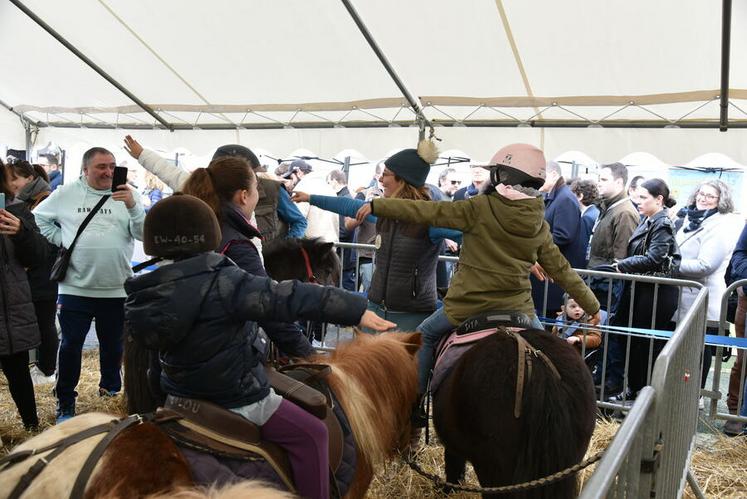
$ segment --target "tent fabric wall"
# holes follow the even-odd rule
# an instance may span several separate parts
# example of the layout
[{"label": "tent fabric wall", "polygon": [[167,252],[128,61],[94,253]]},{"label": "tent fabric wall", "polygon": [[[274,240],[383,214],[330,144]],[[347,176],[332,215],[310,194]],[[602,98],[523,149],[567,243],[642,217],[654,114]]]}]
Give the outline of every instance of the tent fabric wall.
[{"label": "tent fabric wall", "polygon": [[[612,4],[596,1],[450,0],[355,0],[355,7],[408,89],[420,99],[428,118],[450,122],[490,120],[507,122],[560,120],[584,124],[603,119],[667,124],[667,120],[717,121],[720,78],[720,4],[698,0],[632,0]],[[178,0],[71,0],[63,2],[24,0],[26,5],[109,74],[166,119],[179,126],[284,126],[299,122],[321,126],[413,121],[413,114],[339,0],[258,0],[253,2]],[[65,124],[151,126],[155,120],[73,55],[8,1],[0,4],[0,63],[4,68],[24,68],[0,83],[0,98],[35,120]],[[747,28],[747,2],[734,2],[730,81],[733,119],[747,123]]]},{"label": "tent fabric wall", "polygon": [[25,149],[26,145],[25,140],[25,131],[19,117],[13,113],[4,108],[0,107],[0,148]]}]

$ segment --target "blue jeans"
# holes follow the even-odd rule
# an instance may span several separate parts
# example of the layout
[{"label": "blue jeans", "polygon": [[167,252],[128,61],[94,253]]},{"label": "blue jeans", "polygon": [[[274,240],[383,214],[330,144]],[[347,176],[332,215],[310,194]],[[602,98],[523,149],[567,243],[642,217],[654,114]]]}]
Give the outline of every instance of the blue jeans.
[{"label": "blue jeans", "polygon": [[[418,354],[418,371],[419,393],[424,395],[427,389],[428,379],[435,362],[435,350],[442,337],[448,334],[458,326],[451,323],[446,316],[443,306],[434,312],[419,325],[416,330],[422,333],[422,345]],[[537,329],[542,330],[544,329],[539,319],[535,316],[532,321],[532,326]]]},{"label": "blue jeans", "polygon": [[124,298],[95,298],[67,295],[59,295],[60,306],[59,319],[61,330],[61,339],[58,364],[58,378],[56,388],[56,393],[61,407],[73,405],[77,394],[75,390],[80,378],[83,345],[93,319],[96,320],[96,332],[100,346],[99,351],[101,377],[99,387],[115,392],[120,391],[122,383],[120,373],[123,349]]}]

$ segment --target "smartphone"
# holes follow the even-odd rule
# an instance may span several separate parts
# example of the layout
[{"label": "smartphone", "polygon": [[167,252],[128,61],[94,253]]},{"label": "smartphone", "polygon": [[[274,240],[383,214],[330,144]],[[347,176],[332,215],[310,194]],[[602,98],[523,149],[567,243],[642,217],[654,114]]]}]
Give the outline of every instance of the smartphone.
[{"label": "smartphone", "polygon": [[115,166],[114,170],[112,182],[112,190],[114,190],[119,186],[127,183],[127,177],[128,169],[125,167]]},{"label": "smartphone", "polygon": [[6,205],[6,200],[5,193],[1,192],[0,193],[0,209],[5,209]]}]

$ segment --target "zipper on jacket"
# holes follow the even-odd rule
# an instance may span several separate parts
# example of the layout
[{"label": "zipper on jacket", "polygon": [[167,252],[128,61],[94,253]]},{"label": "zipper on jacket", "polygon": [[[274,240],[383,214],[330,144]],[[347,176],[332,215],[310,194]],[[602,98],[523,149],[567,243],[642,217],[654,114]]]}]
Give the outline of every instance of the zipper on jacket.
[{"label": "zipper on jacket", "polygon": [[8,338],[9,354],[11,355],[15,353],[13,345],[13,341],[10,327],[9,318],[8,297],[6,292],[7,284],[7,277],[10,268],[9,261],[9,256],[6,247],[6,242],[3,237],[0,241],[0,246],[2,246],[2,264],[3,266],[0,278],[0,298],[3,302],[4,323],[6,332]]},{"label": "zipper on jacket", "polygon": [[[396,227],[394,227],[391,233],[389,241],[389,254],[388,254],[386,270],[387,270],[385,277],[383,294],[382,301],[382,305],[385,309],[385,304],[388,293],[388,278],[391,264],[393,249],[393,245],[394,237],[396,233]],[[395,226],[398,226],[398,221],[394,220]]]}]

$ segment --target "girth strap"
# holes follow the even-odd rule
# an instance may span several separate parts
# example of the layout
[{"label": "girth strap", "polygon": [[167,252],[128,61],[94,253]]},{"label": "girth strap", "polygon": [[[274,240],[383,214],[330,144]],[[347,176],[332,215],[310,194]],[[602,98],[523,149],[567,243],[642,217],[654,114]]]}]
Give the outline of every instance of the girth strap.
[{"label": "girth strap", "polygon": [[124,430],[132,426],[143,422],[143,416],[138,414],[134,414],[117,422],[108,433],[95,447],[86,460],[77,477],[70,494],[70,499],[82,499],[84,495],[85,489],[91,474],[98,463],[101,456],[113,439],[117,436]]},{"label": "girth strap", "polygon": [[23,494],[33,481],[44,469],[50,462],[71,446],[98,434],[106,432],[110,430],[114,421],[92,427],[69,436],[59,441],[42,448],[22,451],[8,455],[0,460],[0,464],[9,463],[7,468],[32,456],[44,453],[53,449],[55,450],[47,456],[39,458],[20,479],[7,499],[17,499]]}]

